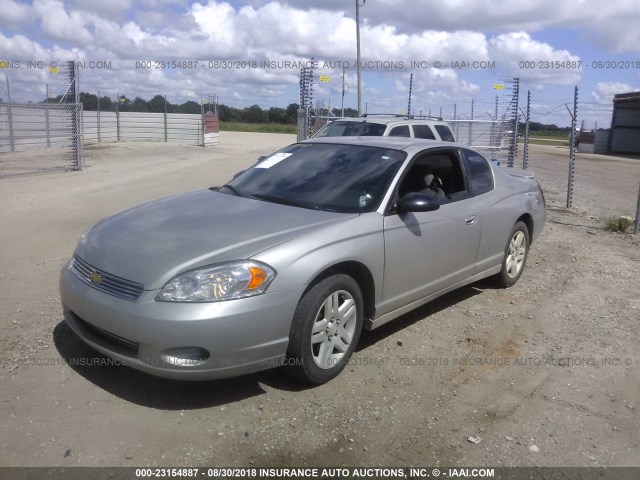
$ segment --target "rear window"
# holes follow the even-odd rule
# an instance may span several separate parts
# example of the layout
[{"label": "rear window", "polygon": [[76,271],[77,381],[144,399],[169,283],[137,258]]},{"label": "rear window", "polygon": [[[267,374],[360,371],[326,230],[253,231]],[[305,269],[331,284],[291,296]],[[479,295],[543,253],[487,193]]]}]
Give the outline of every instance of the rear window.
[{"label": "rear window", "polygon": [[435,136],[431,128],[427,125],[413,125],[414,136],[415,138],[428,139],[435,140]]},{"label": "rear window", "polygon": [[336,120],[322,128],[314,137],[330,137],[353,136],[382,136],[386,129],[386,125],[382,124],[368,122],[342,121]]},{"label": "rear window", "polygon": [[455,142],[454,136],[448,126],[444,125],[435,125],[436,130],[440,136],[443,141],[450,142]]}]

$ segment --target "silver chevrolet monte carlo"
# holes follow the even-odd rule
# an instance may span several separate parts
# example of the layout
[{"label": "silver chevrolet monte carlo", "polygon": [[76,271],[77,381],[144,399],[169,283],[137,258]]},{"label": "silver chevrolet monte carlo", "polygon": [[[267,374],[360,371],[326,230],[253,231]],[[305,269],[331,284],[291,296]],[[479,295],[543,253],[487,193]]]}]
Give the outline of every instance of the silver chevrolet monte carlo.
[{"label": "silver chevrolet monte carlo", "polygon": [[456,144],[405,138],[344,138],[316,139],[294,144],[264,159],[223,186],[153,201],[107,217],[82,235],[73,257],[61,272],[60,288],[65,318],[72,330],[91,347],[132,367],[157,376],[177,379],[198,380],[228,377],[283,365],[297,378],[313,384],[325,383],[340,373],[353,352],[363,329],[373,329],[454,289],[492,275],[504,288],[513,285],[522,274],[530,245],[540,235],[546,216],[543,194],[531,171],[499,168],[473,150]]}]

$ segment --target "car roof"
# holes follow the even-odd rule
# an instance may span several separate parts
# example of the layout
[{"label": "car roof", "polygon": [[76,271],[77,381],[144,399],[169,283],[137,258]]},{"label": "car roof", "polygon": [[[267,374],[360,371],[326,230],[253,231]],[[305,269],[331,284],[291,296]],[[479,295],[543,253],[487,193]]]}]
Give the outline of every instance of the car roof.
[{"label": "car roof", "polygon": [[400,150],[407,150],[412,148],[420,149],[446,147],[451,148],[470,148],[466,146],[455,143],[433,140],[404,137],[387,137],[379,136],[343,137],[340,136],[336,137],[328,137],[312,138],[304,141],[301,143],[320,143],[333,144],[356,145],[395,149]]}]

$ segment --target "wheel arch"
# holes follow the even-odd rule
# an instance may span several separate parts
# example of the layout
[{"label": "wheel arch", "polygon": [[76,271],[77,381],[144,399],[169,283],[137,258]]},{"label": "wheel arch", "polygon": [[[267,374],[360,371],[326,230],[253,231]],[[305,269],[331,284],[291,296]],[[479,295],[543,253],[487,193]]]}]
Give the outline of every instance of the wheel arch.
[{"label": "wheel arch", "polygon": [[315,276],[310,282],[304,293],[310,290],[315,285],[326,278],[338,274],[344,274],[349,276],[354,279],[360,288],[363,299],[363,318],[368,319],[372,319],[375,314],[375,282],[372,274],[368,267],[359,261],[351,260],[353,261],[343,261],[328,267]]},{"label": "wheel arch", "polygon": [[534,228],[534,224],[533,217],[528,213],[523,213],[516,221],[516,223],[520,221],[524,223],[526,225],[528,232],[529,240],[530,244],[532,243]]}]

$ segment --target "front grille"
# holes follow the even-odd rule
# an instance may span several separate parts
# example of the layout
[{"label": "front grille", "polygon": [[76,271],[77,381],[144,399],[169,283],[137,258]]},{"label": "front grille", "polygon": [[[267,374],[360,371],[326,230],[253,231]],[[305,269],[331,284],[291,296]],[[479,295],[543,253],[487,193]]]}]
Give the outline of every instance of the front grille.
[{"label": "front grille", "polygon": [[[72,312],[74,318],[79,324],[108,345],[110,345],[111,349],[116,350],[125,355],[135,357],[138,351],[139,343],[126,339],[89,323],[79,317]],[[115,344],[122,348],[114,348]]]},{"label": "front grille", "polygon": [[[71,261],[69,268],[77,277],[95,289],[116,297],[131,301],[136,301],[142,293],[144,289],[143,285],[121,278],[98,269],[79,258],[76,254]],[[96,283],[91,279],[97,275],[101,278]]]}]

